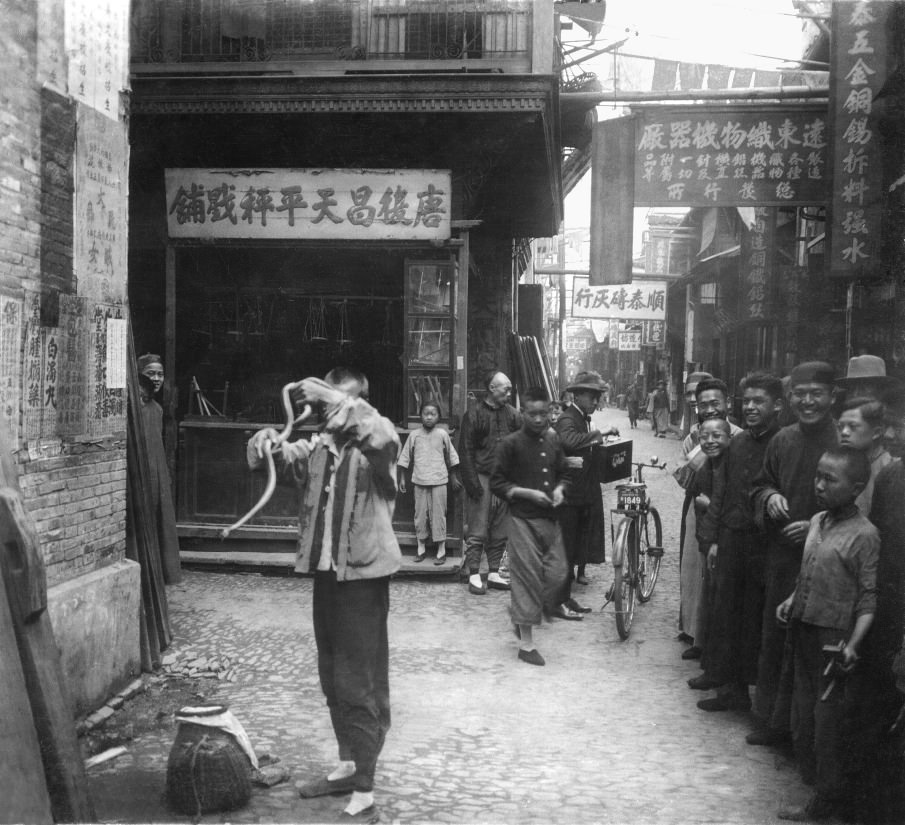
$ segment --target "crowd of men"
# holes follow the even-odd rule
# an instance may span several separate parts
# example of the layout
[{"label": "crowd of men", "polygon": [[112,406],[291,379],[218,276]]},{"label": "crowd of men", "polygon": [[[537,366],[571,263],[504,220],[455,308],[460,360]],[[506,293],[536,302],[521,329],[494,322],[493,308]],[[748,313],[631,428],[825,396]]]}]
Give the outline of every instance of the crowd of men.
[{"label": "crowd of men", "polygon": [[[905,654],[901,653],[905,610],[905,437],[905,387],[886,374],[883,360],[867,355],[851,359],[845,378],[821,361],[798,364],[786,380],[763,372],[748,374],[739,387],[742,428],[729,420],[730,390],[708,373],[693,373],[686,387],[698,419],[683,444],[684,462],[674,475],[685,491],[680,542],[680,637],[689,643],[682,658],[700,660],[702,672],[687,683],[691,689],[715,691],[697,704],[703,712],[750,711],[755,726],[746,739],[751,746],[793,746],[802,777],[815,791],[806,806],[779,811],[782,819],[904,822],[901,718],[905,688]],[[375,769],[390,723],[387,625],[390,578],[402,559],[392,524],[400,443],[394,425],[367,402],[367,378],[353,370],[335,369],[323,380],[308,378],[297,385],[296,402],[316,407],[323,427],[311,440],[286,443],[272,427],[256,432],[247,445],[250,468],[274,467],[280,478],[300,489],[299,545],[295,570],[314,574],[313,614],[319,673],[338,746],[339,761],[332,771],[299,786],[301,797],[351,794],[342,814],[348,821],[375,822],[380,818],[373,791]],[[594,447],[618,429],[595,430],[590,419],[606,388],[599,373],[578,374],[558,404],[536,386],[520,392],[521,412],[510,403],[512,384],[502,372],[489,377],[486,396],[465,415],[457,451],[438,438],[431,463],[444,472],[435,479],[415,474],[428,451],[412,447],[413,484],[432,487],[434,480],[462,481],[467,494],[465,566],[470,594],[481,596],[488,587],[511,590],[510,613],[520,662],[543,667],[532,630],[546,618],[581,621],[587,611],[571,593],[585,563],[604,561],[603,503],[594,469]],[[423,440],[429,445],[435,404],[422,408]],[[486,581],[480,573],[484,555],[489,572]]]},{"label": "crowd of men", "polygon": [[905,600],[905,470],[901,461],[903,385],[886,374],[883,359],[865,354],[851,359],[845,378],[837,375],[828,363],[810,362],[797,365],[785,381],[763,372],[749,374],[740,384],[742,429],[729,422],[729,390],[723,382],[706,373],[691,374],[685,387],[698,419],[682,446],[685,460],[675,477],[686,492],[682,516],[680,637],[689,643],[682,658],[700,660],[701,673],[688,681],[689,689],[715,692],[697,703],[703,712],[738,711],[751,713],[750,746],[793,747],[803,780],[815,789],[807,805],[778,811],[780,819],[817,821],[835,817],[848,821],[899,822],[905,819],[900,732],[903,682],[900,670]]}]

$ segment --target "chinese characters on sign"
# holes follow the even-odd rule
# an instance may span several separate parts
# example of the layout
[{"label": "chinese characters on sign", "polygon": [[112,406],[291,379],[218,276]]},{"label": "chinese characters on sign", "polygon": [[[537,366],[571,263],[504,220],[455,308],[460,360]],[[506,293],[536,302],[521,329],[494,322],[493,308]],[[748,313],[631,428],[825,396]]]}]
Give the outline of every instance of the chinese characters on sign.
[{"label": "chinese characters on sign", "polygon": [[11,445],[18,445],[22,365],[20,358],[22,327],[23,304],[22,299],[0,294],[0,426],[6,426]]},{"label": "chinese characters on sign", "polygon": [[573,282],[572,305],[572,318],[614,318],[618,320],[665,320],[667,285],[665,281],[637,281],[623,286],[595,287],[589,286],[589,279],[584,277],[575,277]]},{"label": "chinese characters on sign", "polygon": [[58,431],[61,436],[81,435],[87,431],[87,408],[85,370],[88,343],[87,334],[87,300],[76,296],[60,295],[60,327],[62,340],[57,379],[57,411]]},{"label": "chinese characters on sign", "polygon": [[741,296],[740,305],[742,320],[765,322],[770,315],[771,311],[769,300],[771,292],[775,227],[775,209],[768,207],[754,207],[755,223],[742,237],[739,273],[741,281],[740,286]]},{"label": "chinese characters on sign", "polygon": [[42,426],[44,414],[44,362],[45,333],[40,324],[40,295],[36,292],[27,294],[25,302],[25,320],[23,380],[24,436],[28,440],[42,437]]},{"label": "chinese characters on sign", "polygon": [[876,96],[887,80],[887,19],[894,4],[883,2],[852,2],[841,0],[832,7],[833,30],[831,64],[831,108],[833,145],[832,168],[834,182],[828,228],[830,236],[830,274],[842,277],[863,277],[874,264],[882,218],[882,163],[877,126],[872,115]]},{"label": "chinese characters on sign", "polygon": [[827,196],[829,173],[827,166],[827,116],[823,108],[731,107],[695,106],[644,109],[636,120],[635,199],[636,204],[683,205],[689,206],[772,205],[811,203],[823,203]]},{"label": "chinese characters on sign", "polygon": [[[107,384],[108,349],[107,323],[109,319],[121,319],[123,315],[123,306],[98,304],[94,306],[90,339],[89,411],[88,415],[89,435],[107,435],[126,428],[125,389],[110,388]],[[115,361],[119,356],[112,354]]]},{"label": "chinese characters on sign", "polygon": [[106,374],[106,385],[108,389],[126,389],[126,353],[127,323],[124,319],[110,318],[107,321],[106,337],[106,355],[107,359]]},{"label": "chinese characters on sign", "polygon": [[665,321],[645,321],[643,325],[641,345],[648,345],[656,347],[661,350],[665,344]]},{"label": "chinese characters on sign", "polygon": [[106,303],[125,298],[127,263],[127,152],[126,133],[121,125],[112,123],[89,109],[80,109],[77,131],[75,209],[77,230],[74,240],[74,265],[78,283],[78,294]]},{"label": "chinese characters on sign", "polygon": [[127,57],[129,0],[67,0],[65,12],[66,24],[66,50],[69,61],[68,89],[71,96],[113,120],[119,120],[119,91],[127,87]]},{"label": "chinese characters on sign", "polygon": [[625,332],[620,332],[618,338],[618,351],[640,351],[642,340],[642,332],[627,331]]},{"label": "chinese characters on sign", "polygon": [[173,238],[339,239],[378,240],[390,239],[441,240],[450,238],[451,176],[448,170],[413,170],[289,169],[245,170],[167,169],[166,178],[168,234]]}]

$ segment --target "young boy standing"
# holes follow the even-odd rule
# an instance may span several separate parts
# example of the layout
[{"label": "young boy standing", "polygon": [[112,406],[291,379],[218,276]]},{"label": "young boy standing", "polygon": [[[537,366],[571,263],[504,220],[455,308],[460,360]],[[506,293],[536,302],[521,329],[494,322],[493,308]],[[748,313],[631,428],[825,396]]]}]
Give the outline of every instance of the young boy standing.
[{"label": "young boy standing", "polygon": [[411,466],[414,489],[415,523],[417,546],[416,562],[422,562],[426,557],[426,544],[428,537],[432,538],[437,547],[435,565],[442,565],[445,561],[447,498],[447,485],[451,478],[454,492],[458,492],[461,488],[458,472],[459,457],[446,430],[437,426],[440,415],[437,402],[427,401],[422,404],[420,409],[421,427],[410,433],[397,462],[399,490],[406,493],[406,470]]},{"label": "young boy standing", "polygon": [[511,616],[519,642],[518,658],[529,664],[541,666],[546,663],[533,642],[533,627],[541,624],[544,613],[550,614],[557,604],[559,592],[566,578],[568,571],[561,530],[555,511],[563,503],[566,486],[567,459],[556,435],[550,432],[548,404],[549,398],[545,390],[531,387],[522,396],[522,428],[501,441],[490,483],[492,493],[509,503],[509,543],[511,582]]},{"label": "young boy standing", "polygon": [[[796,821],[825,819],[835,814],[850,795],[843,763],[853,757],[854,743],[844,738],[842,724],[845,713],[858,705],[858,672],[852,670],[858,660],[859,647],[871,625],[876,607],[876,573],[880,541],[878,531],[859,511],[855,501],[870,477],[870,465],[864,453],[845,447],[825,451],[818,463],[814,484],[817,503],[823,510],[811,518],[795,590],[776,609],[777,621],[790,623],[794,661],[794,743],[803,775],[816,777],[815,794],[805,807],[781,810],[779,818]],[[831,645],[839,648],[838,658],[829,673],[824,653]]]}]

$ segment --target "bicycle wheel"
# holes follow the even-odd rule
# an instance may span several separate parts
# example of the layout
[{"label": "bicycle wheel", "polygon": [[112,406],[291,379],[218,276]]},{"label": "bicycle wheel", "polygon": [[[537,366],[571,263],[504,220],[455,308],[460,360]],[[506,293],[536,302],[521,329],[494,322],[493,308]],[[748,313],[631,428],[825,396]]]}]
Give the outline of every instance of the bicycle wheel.
[{"label": "bicycle wheel", "polygon": [[613,598],[617,630],[620,638],[624,640],[628,638],[633,618],[635,591],[634,581],[635,559],[634,520],[626,519],[619,524],[613,546],[613,559],[614,575]]},{"label": "bicycle wheel", "polygon": [[647,513],[639,519],[639,554],[637,588],[637,594],[640,602],[645,603],[651,598],[657,581],[663,552],[662,541],[662,528],[659,514],[655,507],[650,507]]}]

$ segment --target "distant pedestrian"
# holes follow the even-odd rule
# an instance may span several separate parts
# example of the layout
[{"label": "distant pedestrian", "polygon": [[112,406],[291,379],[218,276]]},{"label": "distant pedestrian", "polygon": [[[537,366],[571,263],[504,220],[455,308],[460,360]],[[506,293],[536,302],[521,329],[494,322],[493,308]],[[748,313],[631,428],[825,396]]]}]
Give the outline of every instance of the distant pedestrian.
[{"label": "distant pedestrian", "polygon": [[[392,524],[396,486],[395,463],[401,446],[394,425],[363,399],[367,389],[367,379],[355,370],[333,369],[323,381],[314,377],[302,380],[297,401],[317,407],[324,424],[313,438],[284,444],[273,454],[282,481],[296,484],[300,494],[299,537],[295,571],[313,574],[313,620],[319,675],[339,750],[339,765],[329,774],[298,787],[303,798],[352,793],[343,814],[363,823],[380,819],[373,795],[375,768],[390,724],[388,631],[389,579],[400,567],[401,555]],[[270,427],[257,432],[248,442],[247,459],[252,470],[263,466],[268,442],[277,443],[278,433]]]},{"label": "distant pedestrian", "polygon": [[788,622],[794,660],[793,733],[796,753],[803,777],[815,786],[815,793],[804,807],[780,810],[778,817],[795,821],[823,820],[840,813],[848,822],[853,811],[849,806],[855,789],[851,785],[849,766],[859,764],[859,739],[846,725],[847,717],[865,701],[863,675],[858,664],[859,650],[876,613],[876,576],[880,539],[876,528],[859,511],[854,502],[870,476],[869,463],[864,453],[844,447],[830,449],[819,458],[814,483],[816,503],[820,509],[809,521],[800,571],[792,593],[775,608],[776,621]]},{"label": "distant pedestrian", "polygon": [[491,491],[509,503],[509,547],[511,578],[511,617],[519,643],[518,659],[529,664],[541,666],[546,662],[534,645],[533,628],[541,624],[545,613],[549,614],[558,603],[560,589],[568,571],[560,526],[555,514],[563,502],[568,482],[566,476],[567,460],[558,439],[550,430],[548,409],[549,397],[544,389],[531,388],[522,393],[523,421],[521,429],[501,441],[491,482]]},{"label": "distant pedestrian", "polygon": [[631,429],[637,428],[641,398],[641,393],[640,389],[634,381],[629,386],[626,391],[625,398],[625,402]]},{"label": "distant pedestrian", "polygon": [[409,434],[400,454],[397,467],[400,491],[406,493],[406,471],[410,466],[414,493],[415,512],[414,516],[417,546],[416,562],[422,562],[426,557],[426,542],[430,537],[436,545],[436,565],[442,565],[446,559],[447,497],[447,485],[451,486],[454,492],[458,492],[462,486],[458,476],[459,457],[446,430],[437,426],[440,415],[438,403],[426,400],[420,407],[421,426]]},{"label": "distant pedestrian", "polygon": [[556,422],[559,420],[563,413],[563,403],[556,401],[551,401],[548,408],[549,416],[549,423],[551,428],[555,428]]},{"label": "distant pedestrian", "polygon": [[[460,467],[467,496],[466,509],[465,565],[469,573],[468,590],[472,595],[484,595],[488,589],[509,590],[509,582],[499,572],[507,542],[506,527],[507,504],[491,493],[489,483],[499,441],[521,427],[520,413],[509,403],[512,385],[508,377],[502,372],[495,372],[487,381],[487,394],[463,417],[459,447]],[[480,573],[482,558],[485,553],[489,570],[486,587]]]},{"label": "distant pedestrian", "polygon": [[651,398],[650,406],[650,410],[652,414],[652,422],[651,426],[655,436],[665,438],[668,430],[669,398],[666,389],[666,385],[664,381],[659,381],[656,386]]},{"label": "distant pedestrian", "polygon": [[765,601],[754,706],[755,728],[745,739],[751,745],[769,745],[788,740],[791,708],[790,684],[782,677],[787,632],[775,622],[776,608],[793,589],[800,569],[803,549],[811,518],[819,509],[813,482],[820,458],[826,450],[836,447],[838,443],[837,429],[831,415],[835,383],[833,367],[824,362],[805,362],[795,367],[790,374],[790,398],[797,423],[783,428],[773,437],[766,449],[763,466],[753,482],[752,497],[755,522],[767,533],[767,552],[765,568]]}]

